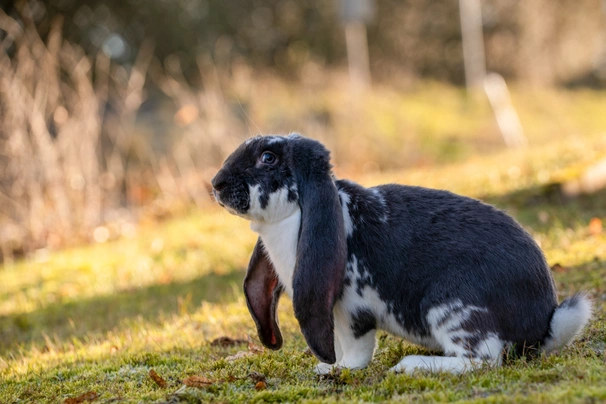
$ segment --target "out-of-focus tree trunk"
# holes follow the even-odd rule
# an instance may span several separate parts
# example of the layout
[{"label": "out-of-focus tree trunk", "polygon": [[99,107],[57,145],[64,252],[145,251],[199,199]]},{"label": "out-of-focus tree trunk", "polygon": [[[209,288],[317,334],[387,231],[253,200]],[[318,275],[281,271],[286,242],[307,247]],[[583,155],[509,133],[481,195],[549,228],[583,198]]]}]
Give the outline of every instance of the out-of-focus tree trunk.
[{"label": "out-of-focus tree trunk", "polygon": [[483,82],[486,75],[486,66],[484,48],[481,5],[479,0],[459,0],[459,6],[464,59],[466,84],[468,91],[480,92],[482,89]]}]

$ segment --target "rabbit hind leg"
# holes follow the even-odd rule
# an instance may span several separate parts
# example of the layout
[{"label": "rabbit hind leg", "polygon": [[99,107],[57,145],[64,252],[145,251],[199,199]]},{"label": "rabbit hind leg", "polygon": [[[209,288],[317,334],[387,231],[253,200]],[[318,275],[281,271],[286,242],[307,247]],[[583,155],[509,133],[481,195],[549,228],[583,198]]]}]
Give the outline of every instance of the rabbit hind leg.
[{"label": "rabbit hind leg", "polygon": [[415,355],[406,357],[390,370],[397,372],[405,372],[411,374],[417,371],[464,373],[478,368],[486,364],[498,367],[501,363],[503,351],[506,345],[505,341],[501,340],[495,331],[493,318],[488,309],[462,304],[459,300],[448,304],[437,306],[428,311],[427,319],[433,339],[441,346],[445,356],[421,356]]}]

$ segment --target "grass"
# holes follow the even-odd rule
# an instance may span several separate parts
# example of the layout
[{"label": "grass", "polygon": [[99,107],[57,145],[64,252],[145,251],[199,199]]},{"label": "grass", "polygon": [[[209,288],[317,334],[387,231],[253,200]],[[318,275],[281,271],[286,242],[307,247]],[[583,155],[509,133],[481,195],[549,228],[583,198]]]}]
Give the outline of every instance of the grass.
[{"label": "grass", "polygon": [[[533,360],[515,359],[498,369],[483,368],[467,375],[396,375],[386,371],[404,355],[423,353],[423,349],[381,332],[375,358],[367,370],[342,371],[321,380],[311,371],[316,360],[309,354],[292,313],[290,301],[284,297],[278,312],[286,344],[279,352],[259,350],[255,329],[244,302],[241,285],[247,260],[256,238],[245,222],[211,206],[159,224],[144,223],[133,236],[115,241],[52,253],[41,250],[28,259],[0,269],[0,403],[57,402],[97,397],[96,402],[264,402],[291,401],[321,402],[442,401],[481,402],[606,402],[606,232],[588,228],[592,218],[606,219],[606,192],[566,200],[551,185],[606,155],[606,138],[595,129],[582,136],[556,136],[546,145],[543,135],[531,138],[532,147],[526,152],[498,150],[482,156],[474,155],[448,164],[370,174],[356,173],[356,179],[366,185],[392,181],[441,188],[481,198],[511,212],[533,235],[544,250],[554,273],[561,297],[586,288],[596,301],[596,316],[579,340],[556,356]],[[251,342],[232,341],[220,347],[211,341],[223,336],[244,340],[251,336]],[[165,381],[165,388],[154,382],[148,373],[153,369]],[[351,171],[337,160],[336,174],[346,177]],[[195,375],[201,387],[188,387]]]}]

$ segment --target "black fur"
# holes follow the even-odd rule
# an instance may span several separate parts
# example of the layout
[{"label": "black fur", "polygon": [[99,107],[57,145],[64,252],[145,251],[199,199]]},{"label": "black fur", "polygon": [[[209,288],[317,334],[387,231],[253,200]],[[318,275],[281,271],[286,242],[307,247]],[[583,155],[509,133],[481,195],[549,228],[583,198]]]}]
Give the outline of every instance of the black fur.
[{"label": "black fur", "polygon": [[355,338],[359,338],[363,336],[372,330],[376,328],[376,319],[374,315],[371,310],[365,309],[361,309],[352,314],[353,319],[352,328]]},{"label": "black fur", "polygon": [[[359,266],[373,275],[369,282],[408,332],[424,336],[429,332],[425,319],[429,310],[459,298],[463,304],[487,308],[488,314],[476,313],[462,328],[486,334],[494,331],[504,340],[526,345],[540,343],[547,335],[550,318],[557,304],[554,286],[548,267],[542,253],[530,235],[509,216],[493,207],[473,199],[438,190],[398,185],[385,185],[367,189],[348,181],[336,181],[339,190],[351,195],[350,212],[355,229],[348,241],[349,260],[355,254]],[[378,210],[376,191],[383,197],[385,206]]]}]

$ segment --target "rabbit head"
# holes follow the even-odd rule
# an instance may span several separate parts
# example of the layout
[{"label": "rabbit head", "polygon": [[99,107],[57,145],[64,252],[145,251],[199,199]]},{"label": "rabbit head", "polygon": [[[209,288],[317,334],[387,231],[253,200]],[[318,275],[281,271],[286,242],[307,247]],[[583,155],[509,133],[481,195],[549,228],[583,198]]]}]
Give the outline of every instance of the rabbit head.
[{"label": "rabbit head", "polygon": [[[333,307],[341,292],[346,264],[347,249],[342,210],[337,189],[333,180],[328,150],[319,142],[296,135],[256,137],[248,140],[232,153],[212,181],[214,195],[217,201],[231,213],[241,216],[255,223],[277,223],[300,210],[300,221],[292,286],[294,312],[308,344],[316,356],[326,363],[335,363]],[[252,255],[244,285],[248,307],[255,322],[262,342],[271,349],[280,349],[282,339],[276,319],[275,311],[282,287],[278,281],[274,265],[263,251],[263,242],[260,238]]]}]

